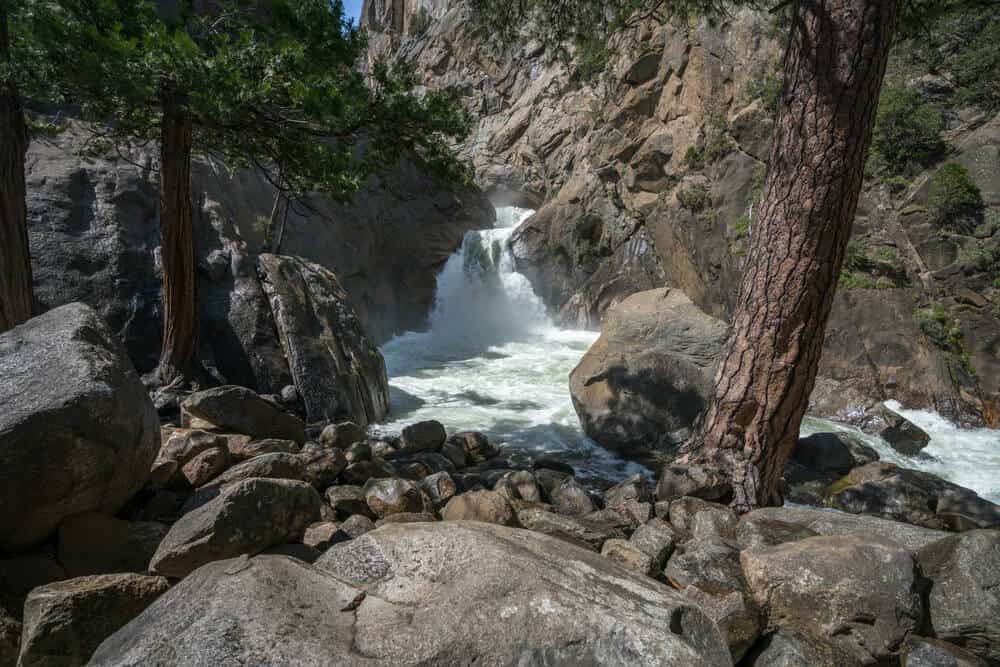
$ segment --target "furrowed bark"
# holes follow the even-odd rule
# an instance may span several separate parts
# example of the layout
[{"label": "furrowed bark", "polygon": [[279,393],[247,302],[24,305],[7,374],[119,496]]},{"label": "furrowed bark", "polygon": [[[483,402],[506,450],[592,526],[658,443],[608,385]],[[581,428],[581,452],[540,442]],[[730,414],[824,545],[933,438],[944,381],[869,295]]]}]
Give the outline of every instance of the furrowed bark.
[{"label": "furrowed bark", "polygon": [[[25,172],[25,157],[29,140],[22,104],[13,82],[0,81],[0,332],[5,331],[31,318],[33,299],[32,276],[27,228]],[[0,64],[8,62],[9,56],[7,1],[0,0]]]},{"label": "furrowed bark", "polygon": [[798,437],[799,428],[815,381],[827,323],[862,184],[864,167],[897,12],[897,0],[797,0],[793,6],[793,21],[784,66],[784,82],[761,205],[751,230],[751,239],[734,316],[732,340],[717,372],[715,393],[680,461],[720,468],[732,478],[732,505],[739,511],[782,503],[778,484]]},{"label": "furrowed bark", "polygon": [[180,377],[191,377],[197,363],[197,321],[194,246],[192,223],[191,180],[192,120],[184,108],[182,100],[172,94],[165,94],[161,126],[160,209],[164,326],[161,356],[158,374],[161,382],[166,385]]}]

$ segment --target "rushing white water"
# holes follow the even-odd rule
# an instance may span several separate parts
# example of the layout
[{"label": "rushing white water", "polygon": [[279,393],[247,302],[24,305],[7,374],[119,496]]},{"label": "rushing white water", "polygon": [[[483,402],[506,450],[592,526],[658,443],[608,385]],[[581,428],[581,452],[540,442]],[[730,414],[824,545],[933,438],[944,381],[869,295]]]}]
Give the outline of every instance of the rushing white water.
[{"label": "rushing white water", "polygon": [[451,431],[480,430],[502,445],[516,462],[546,455],[572,464],[580,476],[601,479],[617,479],[646,469],[625,461],[597,445],[583,434],[569,397],[568,375],[598,334],[591,332],[559,329],[553,325],[529,281],[516,271],[507,243],[515,227],[532,214],[531,210],[506,207],[497,209],[497,228],[467,233],[461,249],[450,258],[438,278],[438,289],[428,331],[404,333],[382,346],[389,376],[394,421],[381,427],[391,433],[414,421],[433,418],[440,421]]},{"label": "rushing white water", "polygon": [[918,456],[910,457],[900,454],[879,437],[867,435],[853,428],[825,420],[806,417],[801,430],[802,437],[817,432],[846,431],[856,434],[879,452],[881,459],[903,467],[926,471],[975,491],[982,497],[1000,504],[1000,430],[982,429],[961,429],[937,414],[929,411],[904,409],[897,401],[888,401],[887,406],[927,432],[931,437],[930,443]]}]

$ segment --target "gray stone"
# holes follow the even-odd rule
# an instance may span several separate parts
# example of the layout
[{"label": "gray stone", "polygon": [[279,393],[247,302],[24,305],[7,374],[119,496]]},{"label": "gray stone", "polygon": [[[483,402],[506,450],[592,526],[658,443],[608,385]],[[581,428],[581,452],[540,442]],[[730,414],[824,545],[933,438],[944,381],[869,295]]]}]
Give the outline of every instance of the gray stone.
[{"label": "gray stone", "polygon": [[393,465],[381,459],[375,459],[368,461],[362,461],[348,465],[343,470],[341,474],[341,481],[346,484],[353,485],[362,485],[371,479],[382,479],[392,477],[396,475],[396,470]]},{"label": "gray stone", "polygon": [[366,502],[376,517],[381,518],[397,513],[422,512],[431,504],[418,485],[408,480],[396,478],[374,479],[368,481],[363,488]]},{"label": "gray stone", "polygon": [[435,420],[428,420],[409,425],[403,428],[401,436],[403,449],[411,451],[428,451],[435,452],[440,451],[447,437],[444,427],[441,423]]},{"label": "gray stone", "polygon": [[348,464],[358,462],[371,460],[372,456],[372,448],[367,444],[362,442],[358,442],[345,449],[344,456]]},{"label": "gray stone", "polygon": [[204,425],[222,430],[229,430],[259,438],[270,438],[289,439],[301,444],[306,440],[304,423],[296,416],[283,412],[272,403],[263,399],[250,389],[236,386],[223,386],[191,394],[181,405],[182,425],[189,427]]},{"label": "gray stone", "polygon": [[655,517],[647,523],[636,528],[630,538],[631,543],[650,556],[657,571],[662,571],[673,552],[677,542],[676,534],[668,523]]},{"label": "gray stone", "polygon": [[901,667],[987,667],[987,662],[981,658],[949,643],[940,640],[925,637],[911,636],[905,643],[901,652]]},{"label": "gray stone", "polygon": [[616,538],[605,541],[601,548],[601,555],[629,570],[645,576],[655,576],[659,571],[656,567],[652,557],[627,540]]},{"label": "gray stone", "polygon": [[338,478],[347,468],[347,462],[342,450],[327,447],[310,442],[305,444],[298,456],[304,466],[302,478],[319,489],[324,489],[336,483]]},{"label": "gray stone", "polygon": [[483,490],[468,492],[452,497],[441,512],[441,518],[446,521],[478,521],[509,526],[515,524],[517,518],[509,501],[504,496],[494,491]]},{"label": "gray stone", "polygon": [[346,449],[355,443],[365,441],[366,435],[364,428],[353,422],[349,421],[330,424],[324,427],[319,440],[322,445],[334,448]]},{"label": "gray stone", "polygon": [[735,536],[735,531],[739,518],[734,511],[727,506],[693,497],[682,497],[671,502],[669,510],[670,523],[678,530],[694,533],[699,519],[701,520],[701,527],[705,537],[712,533],[731,540]]},{"label": "gray stone", "polygon": [[335,542],[336,536],[340,528],[338,524],[331,522],[317,522],[309,525],[306,529],[303,536],[303,544],[319,551],[325,551]]},{"label": "gray stone", "polygon": [[594,511],[594,505],[588,493],[576,480],[571,478],[558,485],[548,492],[546,499],[554,508],[557,512],[573,516],[579,516]]},{"label": "gray stone", "polygon": [[362,514],[371,518],[375,517],[366,503],[363,487],[352,485],[337,485],[326,488],[325,495],[326,501],[334,511],[338,520],[342,521],[355,514]]},{"label": "gray stone", "polygon": [[469,431],[456,433],[448,438],[448,442],[462,449],[469,463],[474,464],[479,464],[492,459],[497,456],[499,452],[489,441],[488,437],[483,433]]},{"label": "gray stone", "polygon": [[222,447],[213,447],[200,452],[181,467],[180,472],[187,484],[196,488],[204,485],[226,470],[230,463],[228,451]]},{"label": "gray stone", "polygon": [[866,663],[894,659],[906,637],[918,630],[923,622],[922,583],[911,551],[894,542],[877,537],[819,536],[771,547],[757,547],[742,552],[741,560],[747,581],[757,603],[769,611],[769,623],[773,626],[790,629],[835,645],[856,660]]},{"label": "gray stone", "polygon": [[307,526],[319,519],[321,499],[308,483],[293,480],[249,479],[224,488],[218,496],[199,508],[184,515],[172,527],[159,546],[150,563],[150,571],[173,578],[182,578],[206,563],[245,554],[255,554],[275,545],[299,540]]},{"label": "gray stone", "polygon": [[57,551],[59,561],[69,577],[128,572],[142,573],[146,571],[151,558],[168,530],[167,526],[158,522],[134,522],[124,521],[101,513],[83,513],[68,518],[61,523],[58,530]]},{"label": "gray stone", "polygon": [[732,495],[732,489],[728,475],[717,469],[709,466],[693,465],[677,465],[667,464],[661,470],[656,489],[656,497],[658,501],[671,501],[684,497],[693,497],[721,503],[728,503]]},{"label": "gray stone", "polygon": [[376,528],[374,522],[366,516],[361,514],[357,514],[351,516],[340,524],[340,531],[346,539],[354,539]]},{"label": "gray stone", "polygon": [[231,467],[214,480],[213,484],[219,486],[225,485],[252,478],[265,478],[303,480],[306,475],[307,465],[300,455],[288,453],[272,453],[261,455],[250,459]]},{"label": "gray stone", "polygon": [[894,449],[907,456],[914,456],[924,449],[930,442],[930,435],[882,403],[869,411],[861,425],[862,430],[869,433],[878,435],[888,442]]},{"label": "gray stone", "polygon": [[0,665],[6,667],[16,665],[19,651],[20,639],[22,628],[21,623],[8,614],[4,608],[0,605]]},{"label": "gray stone", "polygon": [[611,539],[626,539],[626,534],[620,527],[600,521],[588,520],[581,517],[572,517],[537,508],[521,509],[517,514],[518,523],[523,527],[533,531],[546,534],[594,551],[600,551],[605,543]]},{"label": "gray stone", "polygon": [[670,583],[681,591],[691,585],[711,595],[724,596],[734,592],[746,593],[747,587],[740,564],[740,552],[733,546],[715,537],[714,539],[691,540],[678,547],[667,563],[664,573]]},{"label": "gray stone", "polygon": [[441,507],[449,501],[458,491],[456,483],[447,472],[440,472],[428,476],[420,482],[420,487],[429,498],[435,507]]},{"label": "gray stone", "polygon": [[25,667],[83,667],[101,643],[142,612],[169,588],[166,578],[129,574],[108,574],[76,578],[36,588],[29,595],[25,605],[24,622],[18,665]]},{"label": "gray stone", "polygon": [[144,485],[160,444],[159,422],[154,407],[116,336],[93,310],[79,303],[52,310],[0,335],[0,467],[0,551],[21,550],[40,543],[53,534],[60,522],[67,516],[89,510],[114,514]]},{"label": "gray stone", "polygon": [[803,525],[761,517],[756,517],[751,513],[741,520],[737,527],[735,538],[741,550],[757,547],[773,546],[785,543],[816,536],[820,534]]},{"label": "gray stone", "polygon": [[807,638],[798,633],[779,627],[775,632],[767,635],[757,642],[741,664],[754,667],[861,667],[863,663],[853,656],[846,655],[835,646],[812,637]]},{"label": "gray stone", "polygon": [[245,461],[266,454],[284,453],[289,454],[298,454],[301,450],[300,445],[293,440],[270,438],[265,439],[251,440],[235,445],[231,440],[228,448],[233,458],[238,461]]},{"label": "gray stone", "polygon": [[[312,566],[274,556],[215,563],[197,571],[101,646],[94,658],[93,665],[143,664],[149,667],[197,663],[209,655],[217,664],[244,663],[314,666],[357,661],[360,655],[371,665],[472,663],[479,664],[618,665],[624,663],[684,667],[717,667],[731,664],[725,642],[706,616],[678,594],[649,579],[626,572],[599,557],[538,534],[484,524],[443,522],[387,525],[359,539],[331,548]],[[455,556],[474,554],[477,565],[470,571],[468,559]]]},{"label": "gray stone", "polygon": [[694,602],[716,623],[726,640],[734,663],[739,663],[760,636],[766,625],[766,615],[746,594],[736,591],[721,595],[714,595],[706,592],[695,586],[687,586],[682,592],[684,596]]},{"label": "gray stone", "polygon": [[1000,530],[973,530],[926,546],[918,553],[918,560],[924,575],[932,582],[928,600],[929,621],[935,637],[959,646],[993,663],[1000,662],[1000,565]]}]

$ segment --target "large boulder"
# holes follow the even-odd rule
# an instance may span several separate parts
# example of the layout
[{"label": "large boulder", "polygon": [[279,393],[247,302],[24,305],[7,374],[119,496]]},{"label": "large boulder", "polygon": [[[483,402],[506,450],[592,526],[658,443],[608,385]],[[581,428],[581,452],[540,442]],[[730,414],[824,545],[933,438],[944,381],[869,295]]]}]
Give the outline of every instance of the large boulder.
[{"label": "large boulder", "polygon": [[350,420],[361,426],[382,420],[389,412],[388,383],[385,364],[380,352],[369,339],[362,323],[355,313],[335,274],[326,268],[298,257],[263,254],[258,259],[263,288],[269,299],[278,333],[297,389],[305,408],[308,422]]},{"label": "large boulder", "polygon": [[300,540],[307,526],[319,520],[321,500],[314,488],[304,481],[253,478],[226,487],[213,499],[185,515],[173,525],[159,546],[149,565],[150,571],[173,578],[181,578],[208,562],[230,558],[243,554],[256,554],[272,546]]},{"label": "large boulder", "polygon": [[236,386],[222,386],[194,393],[181,404],[181,415],[185,426],[204,426],[234,431],[260,438],[277,438],[293,440],[299,444],[306,441],[305,426],[301,419],[285,412],[247,388]]},{"label": "large boulder", "polygon": [[740,558],[745,576],[754,597],[759,605],[769,610],[769,624],[798,632],[836,646],[863,665],[893,659],[907,636],[919,630],[923,621],[922,582],[912,552],[894,542],[876,537],[865,538],[850,536],[825,537],[819,536],[770,547],[755,547],[742,552]]},{"label": "large boulder", "polygon": [[152,557],[168,530],[167,526],[158,522],[125,521],[100,513],[91,512],[72,516],[62,522],[58,530],[57,551],[59,561],[69,577],[127,572],[145,572]]},{"label": "large boulder", "polygon": [[131,574],[111,574],[76,578],[33,589],[25,604],[24,624],[18,666],[23,667],[83,667],[100,643],[142,612],[169,588],[166,578]]},{"label": "large boulder", "polygon": [[699,609],[661,583],[631,573],[596,555],[536,533],[478,523],[441,523],[389,524],[350,542],[334,546],[312,566],[286,558],[266,556],[211,564],[195,572],[101,646],[93,658],[92,665],[235,664],[304,665],[355,664],[382,665],[415,664],[677,665],[687,667],[731,665],[728,650],[717,629]]},{"label": "large boulder", "polygon": [[23,549],[39,543],[51,535],[66,516],[85,511],[117,512],[144,484],[160,445],[159,423],[154,407],[118,339],[93,309],[81,304],[73,304],[45,313],[0,336],[0,508],[0,551]]},{"label": "large boulder", "polygon": [[602,445],[627,456],[667,455],[686,438],[694,421],[704,408],[711,393],[713,376],[728,335],[728,328],[725,323],[702,312],[679,289],[661,288],[632,295],[606,312],[600,338],[592,345],[570,376],[570,389],[574,405],[586,433]]},{"label": "large boulder", "polygon": [[918,560],[924,574],[932,583],[928,599],[929,622],[935,637],[960,646],[994,664],[1000,663],[1000,530],[977,530],[948,538],[927,546],[918,553]]}]

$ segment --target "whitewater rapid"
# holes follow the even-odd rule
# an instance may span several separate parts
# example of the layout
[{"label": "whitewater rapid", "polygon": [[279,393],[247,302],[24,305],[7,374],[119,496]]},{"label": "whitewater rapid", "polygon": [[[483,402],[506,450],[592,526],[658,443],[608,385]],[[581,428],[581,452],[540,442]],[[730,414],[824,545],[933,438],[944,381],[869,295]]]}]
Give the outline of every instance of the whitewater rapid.
[{"label": "whitewater rapid", "polygon": [[[567,389],[569,373],[597,337],[596,332],[560,329],[553,324],[527,278],[517,272],[508,242],[515,228],[534,211],[504,206],[497,209],[496,228],[466,233],[461,249],[450,257],[438,278],[437,293],[428,331],[405,333],[381,347],[388,369],[393,421],[379,427],[390,434],[417,420],[438,419],[449,431],[476,430],[487,433],[515,462],[523,463],[544,455],[572,464],[581,478],[597,480],[617,480],[637,472],[650,473],[644,466],[623,460],[583,435]],[[995,502],[1000,502],[1000,430],[960,429],[930,411],[908,410],[891,401],[888,406],[928,432],[932,442],[918,457],[905,457],[894,450],[882,439],[830,421],[807,417],[800,432],[803,437],[817,432],[849,431],[877,449],[882,459],[905,467],[924,470],[966,487]]]}]

